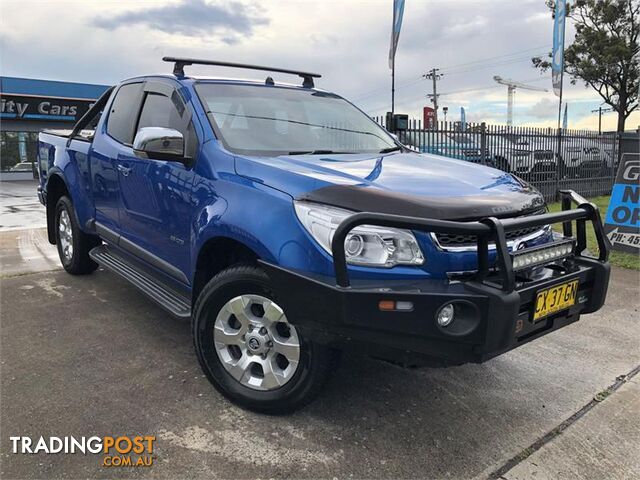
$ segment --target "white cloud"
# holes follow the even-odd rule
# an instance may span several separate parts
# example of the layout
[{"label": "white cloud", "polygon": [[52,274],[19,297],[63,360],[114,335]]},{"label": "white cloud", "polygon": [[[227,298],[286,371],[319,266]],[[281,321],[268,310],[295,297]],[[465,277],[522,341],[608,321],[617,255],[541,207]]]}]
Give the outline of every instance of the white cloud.
[{"label": "white cloud", "polygon": [[554,102],[548,98],[543,98],[530,107],[527,112],[527,115],[537,118],[542,119],[548,118],[556,114],[558,110],[558,106],[556,102]]},{"label": "white cloud", "polygon": [[173,35],[178,34],[189,37],[209,37],[214,36],[228,44],[235,44],[243,37],[250,37],[257,26],[268,25],[268,19],[262,14],[262,10],[256,4],[238,1],[216,2],[207,2],[203,0],[183,0],[178,3],[172,3],[146,8],[140,8],[109,15],[99,16],[93,20],[92,25],[112,31],[140,25],[167,35]]},{"label": "white cloud", "polygon": [[[199,0],[188,4],[183,0],[147,0],[134,2],[3,0],[0,6],[0,51],[2,75],[53,79],[110,84],[131,76],[170,71],[170,66],[161,61],[162,55],[181,55],[304,69],[324,74],[317,85],[354,99],[367,112],[381,114],[390,108],[390,72],[387,65],[391,22],[391,1],[347,1],[337,2],[277,0]],[[463,104],[470,119],[505,122],[506,112],[506,88],[496,86],[492,77],[498,75],[550,88],[550,82],[531,67],[530,57],[545,53],[550,49],[552,28],[551,18],[542,0],[434,0],[427,2],[407,1],[396,63],[397,109],[419,117],[432,85],[421,77],[429,68],[438,67],[444,75],[439,84],[441,103],[457,113]],[[551,93],[517,91],[515,112],[516,123],[552,123],[558,119],[551,106],[558,101]],[[586,111],[597,107],[601,101],[592,90],[569,85],[564,92],[570,104],[570,122],[591,122],[592,115]],[[191,67],[188,73],[232,76],[227,70]],[[548,117],[533,107],[537,104],[548,107]],[[635,113],[628,125],[640,124]],[[256,73],[240,72],[240,76],[255,77]],[[145,18],[145,12],[153,14],[154,20]],[[298,81],[287,76],[275,79]],[[573,35],[569,27],[568,42]]]}]

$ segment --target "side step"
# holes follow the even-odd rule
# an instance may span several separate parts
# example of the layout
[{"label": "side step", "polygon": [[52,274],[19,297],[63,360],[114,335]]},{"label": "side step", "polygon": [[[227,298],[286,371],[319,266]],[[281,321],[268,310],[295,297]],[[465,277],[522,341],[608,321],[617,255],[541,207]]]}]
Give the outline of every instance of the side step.
[{"label": "side step", "polygon": [[103,267],[121,276],[170,313],[177,317],[187,319],[191,317],[191,303],[188,296],[170,287],[129,257],[116,251],[107,245],[100,245],[89,252],[90,257],[97,263]]}]

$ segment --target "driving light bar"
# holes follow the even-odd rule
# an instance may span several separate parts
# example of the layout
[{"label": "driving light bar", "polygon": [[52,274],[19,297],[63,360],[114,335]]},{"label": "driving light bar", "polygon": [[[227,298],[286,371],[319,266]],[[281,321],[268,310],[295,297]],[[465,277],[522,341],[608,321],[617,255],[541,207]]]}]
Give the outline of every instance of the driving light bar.
[{"label": "driving light bar", "polygon": [[512,263],[513,270],[521,270],[550,263],[560,259],[573,255],[574,245],[573,239],[556,242],[511,253]]}]

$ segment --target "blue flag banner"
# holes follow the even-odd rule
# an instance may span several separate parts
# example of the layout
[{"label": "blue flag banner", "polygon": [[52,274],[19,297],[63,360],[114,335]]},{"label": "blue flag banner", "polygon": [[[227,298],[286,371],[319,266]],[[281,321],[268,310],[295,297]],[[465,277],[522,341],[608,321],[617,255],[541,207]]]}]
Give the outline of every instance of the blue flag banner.
[{"label": "blue flag banner", "polygon": [[393,22],[391,40],[389,55],[389,68],[392,69],[394,68],[395,56],[396,52],[401,29],[404,9],[405,0],[394,0],[393,15]]},{"label": "blue flag banner", "polygon": [[566,8],[566,0],[556,0],[553,36],[552,63],[552,82],[554,93],[558,96],[560,96],[564,61],[564,42],[565,30]]},{"label": "blue flag banner", "polygon": [[460,115],[461,121],[460,119],[461,126],[461,130],[464,131],[466,130],[466,112],[464,107],[461,107],[460,111]]}]

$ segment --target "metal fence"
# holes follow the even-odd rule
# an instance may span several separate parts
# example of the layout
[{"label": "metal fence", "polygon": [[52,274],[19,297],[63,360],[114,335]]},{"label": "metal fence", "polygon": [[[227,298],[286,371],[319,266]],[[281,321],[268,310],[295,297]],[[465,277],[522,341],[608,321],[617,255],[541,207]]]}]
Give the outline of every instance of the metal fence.
[{"label": "metal fence", "polygon": [[[406,130],[392,131],[403,144],[419,152],[436,154],[491,166],[516,175],[530,182],[550,201],[555,200],[558,190],[570,188],[585,196],[610,195],[618,163],[618,136],[614,133],[601,133],[584,130],[572,130],[494,125],[453,122],[438,122],[435,128],[424,129],[420,120],[411,120]],[[375,121],[385,127],[385,117],[374,117]]]}]

